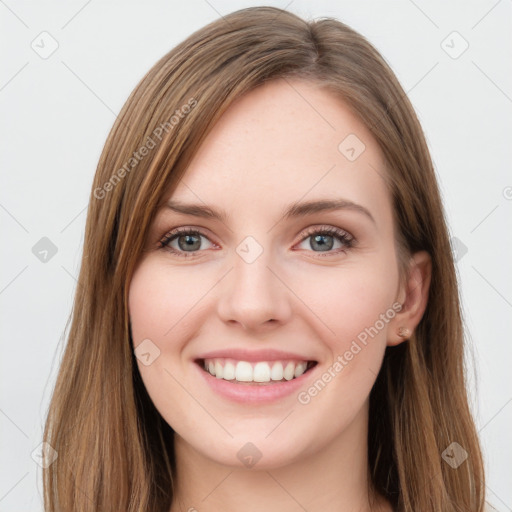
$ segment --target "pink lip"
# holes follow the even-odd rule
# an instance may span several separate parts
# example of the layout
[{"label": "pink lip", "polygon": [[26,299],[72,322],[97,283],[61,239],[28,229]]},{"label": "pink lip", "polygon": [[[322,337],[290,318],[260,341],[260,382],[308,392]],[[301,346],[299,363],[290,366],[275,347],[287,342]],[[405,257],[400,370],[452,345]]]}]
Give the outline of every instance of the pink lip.
[{"label": "pink lip", "polygon": [[[194,363],[194,366],[211,389],[222,396],[238,403],[252,403],[254,404],[271,402],[298,392],[303,387],[305,387],[305,382],[315,370],[317,365],[309,369],[302,375],[289,381],[280,381],[266,384],[252,383],[238,383],[218,378],[213,376],[202,368],[200,364]],[[298,359],[304,360],[300,356]]]},{"label": "pink lip", "polygon": [[225,358],[229,358],[237,360],[250,362],[259,361],[294,360],[305,361],[315,361],[315,359],[302,355],[290,352],[271,349],[248,350],[246,349],[235,348],[231,349],[225,349],[207,352],[197,356],[196,361],[200,359]]}]

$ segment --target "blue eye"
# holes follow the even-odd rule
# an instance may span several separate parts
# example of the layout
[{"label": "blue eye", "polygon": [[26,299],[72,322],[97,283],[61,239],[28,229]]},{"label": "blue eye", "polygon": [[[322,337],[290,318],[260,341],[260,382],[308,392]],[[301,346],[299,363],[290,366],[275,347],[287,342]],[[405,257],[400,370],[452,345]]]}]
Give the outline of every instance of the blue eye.
[{"label": "blue eye", "polygon": [[[201,246],[201,238],[209,239],[199,231],[188,228],[178,228],[165,236],[160,242],[160,246],[179,256],[188,257],[193,255]],[[171,243],[177,241],[178,249],[172,246]]]},{"label": "blue eye", "polygon": [[[328,226],[326,227],[319,227],[311,228],[307,231],[301,244],[307,243],[310,238],[308,246],[314,252],[321,252],[329,254],[336,254],[340,252],[344,252],[353,246],[355,241],[354,237],[347,232],[338,228]],[[339,247],[334,247],[337,241],[339,243]],[[333,247],[334,248],[339,250],[332,251]]]},{"label": "blue eye", "polygon": [[[311,228],[301,235],[302,236],[300,244],[307,243],[307,239],[311,239],[306,249],[310,249],[314,252],[325,253],[320,256],[336,254],[345,252],[353,246],[355,241],[354,237],[344,230],[330,226],[323,226]],[[201,239],[207,240],[210,246],[205,248],[210,248],[215,245],[200,230],[189,228],[177,228],[166,235],[159,243],[159,247],[164,249],[180,257],[193,257],[198,253],[205,249]],[[335,246],[337,242],[338,247]]]}]

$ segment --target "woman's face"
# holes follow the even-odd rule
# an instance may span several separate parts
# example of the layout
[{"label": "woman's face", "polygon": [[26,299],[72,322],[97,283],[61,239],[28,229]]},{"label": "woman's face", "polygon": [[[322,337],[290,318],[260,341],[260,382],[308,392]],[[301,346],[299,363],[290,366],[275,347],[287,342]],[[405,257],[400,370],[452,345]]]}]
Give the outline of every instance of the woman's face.
[{"label": "woman's face", "polygon": [[[219,463],[240,466],[276,467],[292,463],[343,440],[366,440],[368,397],[380,367],[386,345],[396,338],[399,289],[399,277],[393,226],[391,199],[384,181],[384,160],[374,139],[364,125],[335,97],[308,82],[275,80],[247,94],[227,111],[204,142],[169,200],[174,207],[166,206],[158,214],[148,234],[147,248],[131,281],[129,297],[132,337],[143,382],[156,408],[177,434],[177,441],[195,453]],[[337,207],[322,209],[323,202],[337,202]]]}]

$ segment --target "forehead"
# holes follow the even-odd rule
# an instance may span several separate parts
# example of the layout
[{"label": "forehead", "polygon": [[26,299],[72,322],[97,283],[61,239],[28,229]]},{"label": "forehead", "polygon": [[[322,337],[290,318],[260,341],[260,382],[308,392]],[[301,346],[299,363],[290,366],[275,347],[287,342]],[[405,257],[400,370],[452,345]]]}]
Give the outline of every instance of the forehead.
[{"label": "forehead", "polygon": [[391,218],[391,203],[384,179],[384,161],[379,146],[368,130],[340,99],[315,84],[299,80],[278,79],[267,83],[248,93],[231,105],[214,127],[196,153],[184,176],[171,196],[173,200],[214,205],[230,214],[275,215],[286,205],[302,200],[343,198],[363,205],[373,211],[375,217]]}]

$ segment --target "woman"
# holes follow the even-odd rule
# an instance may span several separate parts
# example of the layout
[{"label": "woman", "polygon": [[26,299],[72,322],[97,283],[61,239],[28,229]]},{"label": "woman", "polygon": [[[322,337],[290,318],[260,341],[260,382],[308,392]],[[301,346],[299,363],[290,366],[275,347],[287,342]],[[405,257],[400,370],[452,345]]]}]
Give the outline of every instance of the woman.
[{"label": "woman", "polygon": [[97,169],[88,213],[84,251],[69,338],[49,411],[44,438],[59,455],[44,473],[46,510],[264,510],[483,511],[485,486],[481,450],[468,404],[463,367],[463,332],[454,266],[436,179],[424,136],[409,100],[385,61],[363,37],[333,18],[307,22],[290,13],[269,6],[239,10],[199,30],[157,62],[131,94],[108,138]]}]

